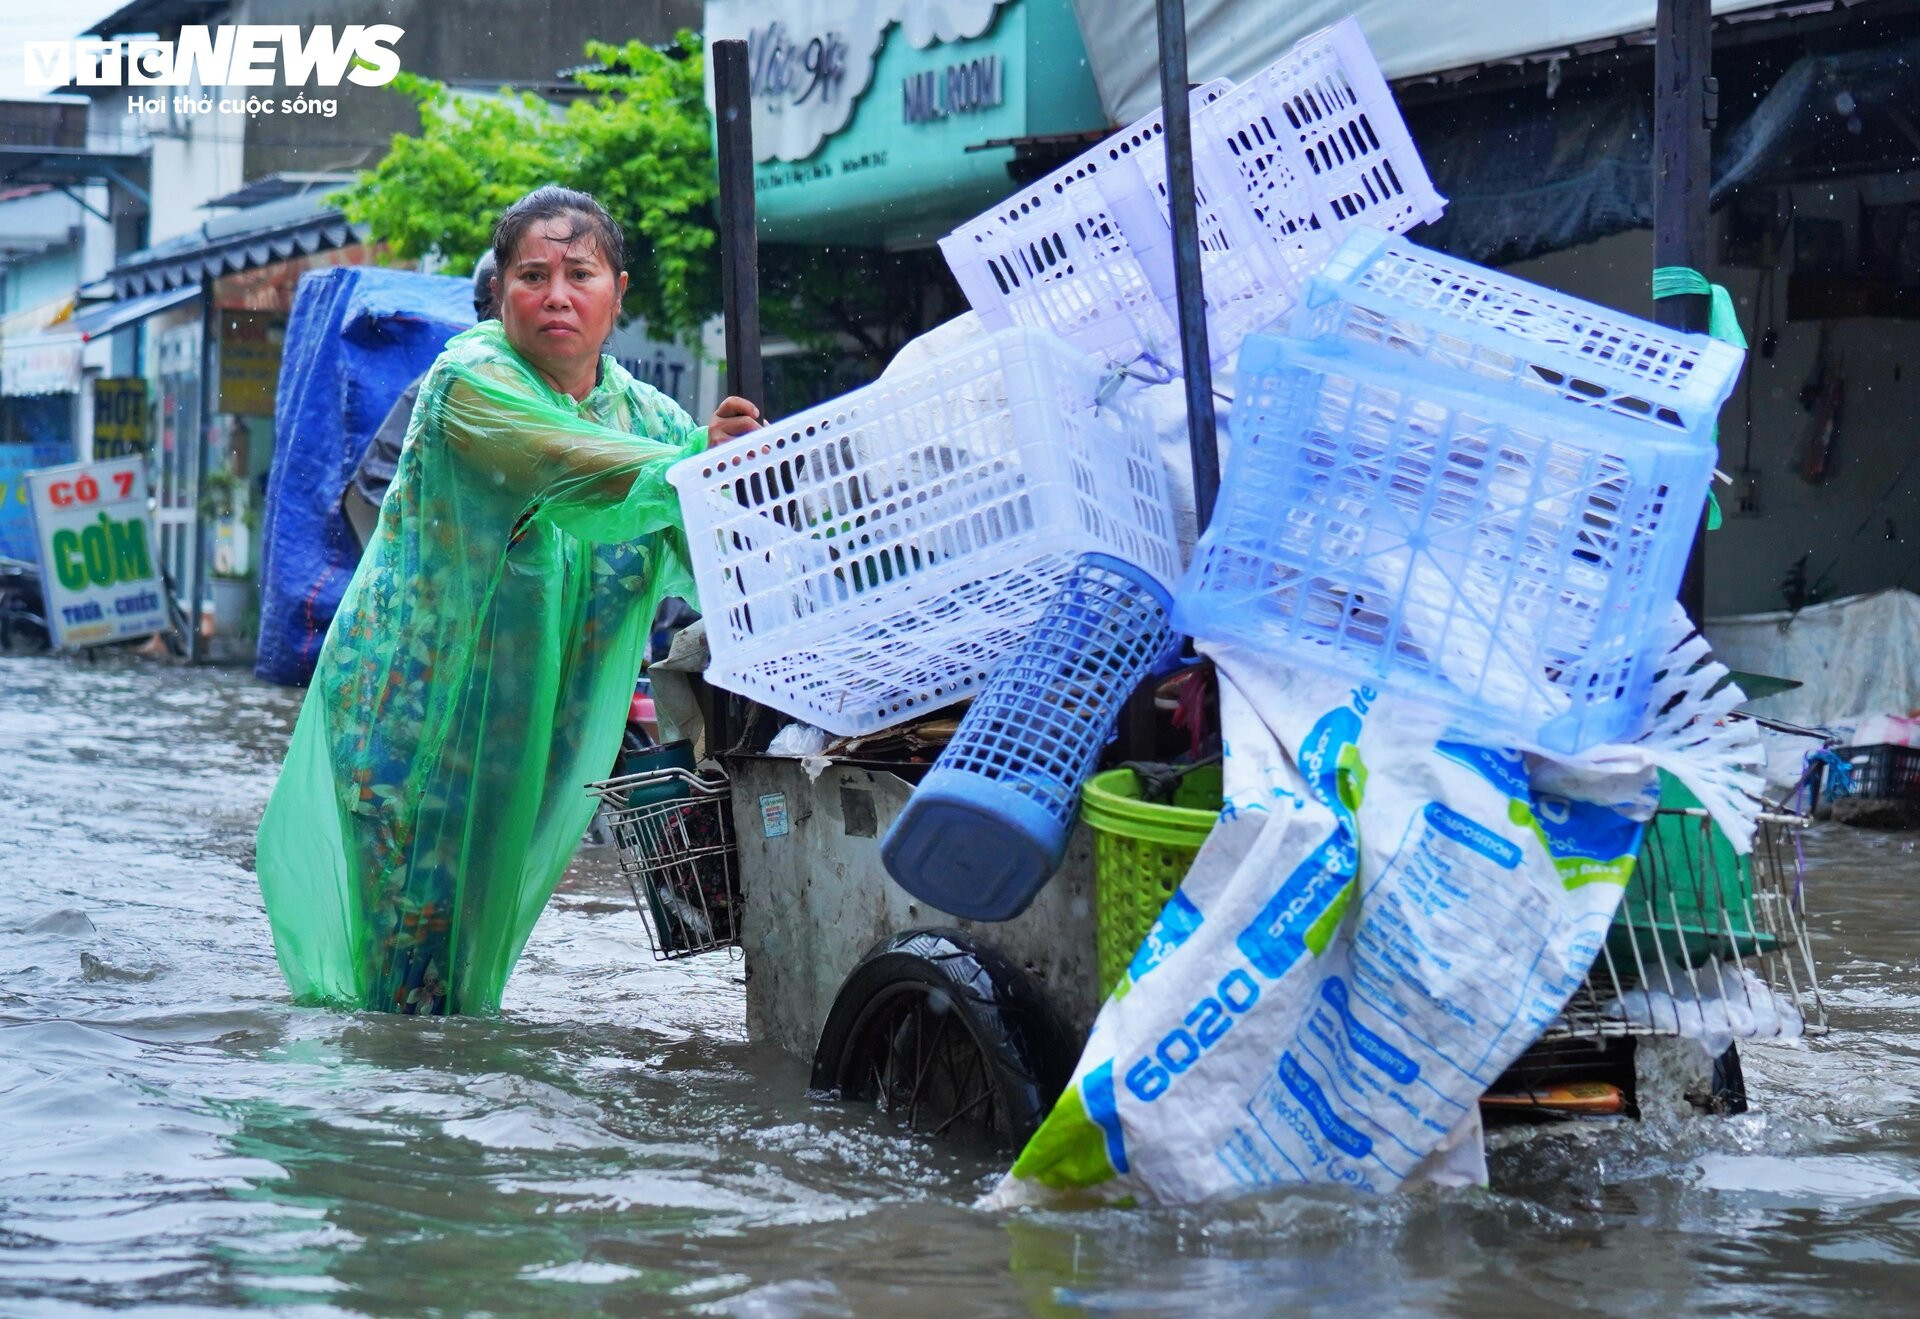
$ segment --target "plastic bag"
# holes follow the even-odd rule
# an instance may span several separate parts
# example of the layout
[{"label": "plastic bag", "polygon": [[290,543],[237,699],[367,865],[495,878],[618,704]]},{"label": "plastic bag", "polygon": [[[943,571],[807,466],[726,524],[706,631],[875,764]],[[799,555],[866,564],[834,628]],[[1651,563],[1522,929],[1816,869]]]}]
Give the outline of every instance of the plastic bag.
[{"label": "plastic bag", "polygon": [[583,784],[610,771],[658,599],[695,597],[676,497],[664,476],[673,461],[703,449],[707,437],[678,406],[604,358],[602,382],[581,402],[551,389],[510,347],[498,322],[486,322],[452,340],[424,383],[379,525],[332,625],[259,833],[258,868],[279,962],[298,1002],[399,1011],[494,1012],[508,975],[594,812]]},{"label": "plastic bag", "polygon": [[766,754],[773,756],[803,758],[821,755],[831,739],[825,731],[804,723],[788,723],[779,731],[768,745]]}]

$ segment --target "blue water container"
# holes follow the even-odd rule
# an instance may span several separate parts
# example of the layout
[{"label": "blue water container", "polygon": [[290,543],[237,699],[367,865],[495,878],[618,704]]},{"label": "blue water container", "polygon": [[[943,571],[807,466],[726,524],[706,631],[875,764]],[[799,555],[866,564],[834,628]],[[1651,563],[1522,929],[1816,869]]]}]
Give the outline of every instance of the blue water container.
[{"label": "blue water container", "polygon": [[950,742],[882,841],[881,857],[890,875],[908,892],[944,912],[972,920],[1007,921],[1022,912],[1060,864],[1075,817],[1080,787],[1092,771],[1124,701],[1168,647],[1172,598],[1159,582],[1132,564],[1104,554],[1083,555],[1041,617],[1030,640],[995,670]]}]

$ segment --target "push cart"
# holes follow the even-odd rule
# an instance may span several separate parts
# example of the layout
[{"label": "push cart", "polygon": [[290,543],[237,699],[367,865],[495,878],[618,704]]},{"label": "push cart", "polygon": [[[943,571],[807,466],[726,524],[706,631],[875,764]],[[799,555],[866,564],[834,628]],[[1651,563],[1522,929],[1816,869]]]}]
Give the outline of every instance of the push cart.
[{"label": "push cart", "polygon": [[[715,558],[701,570],[709,624],[731,629],[730,688],[852,737],[975,694],[981,654],[1004,655],[1032,624],[1005,607],[1052,596],[1048,554],[1105,550],[1146,569],[1168,521],[1152,458],[1125,465],[1123,436],[1081,431],[1117,424],[1113,411],[1062,396],[1077,366],[1027,338],[970,350],[970,360],[850,403],[676,476],[692,543]],[[886,875],[880,845],[928,766],[913,763],[777,758],[720,740],[737,886],[723,896],[745,958],[749,1033],[811,1060],[814,1092],[877,1105],[917,1131],[1023,1143],[1067,1080],[1107,988],[1121,909],[1150,918],[1182,872],[1178,865],[1126,867],[1145,890],[1126,891],[1113,864],[1101,867],[1084,813],[1051,882],[1017,919],[978,926],[915,902]],[[1218,485],[1209,363],[1256,325],[1231,322],[1236,304],[1269,324],[1300,297],[1302,268],[1323,263],[1355,213],[1392,233],[1439,214],[1439,204],[1356,24],[1330,29],[1222,101],[1220,170],[1206,172],[1212,243],[1200,242],[1181,4],[1161,5],[1163,116],[1144,120],[947,241],[946,250],[984,323],[1031,327],[1048,319],[1005,312],[1004,298],[1071,309],[1053,325],[1077,350],[1125,363],[1179,336],[1199,524],[1206,527]],[[1824,1025],[1807,951],[1797,867],[1789,877],[1773,844],[1729,872],[1709,832],[1697,849],[1648,857],[1621,913],[1630,954],[1649,942],[1658,955],[1730,954],[1743,988],[1752,962],[1789,961],[1766,972],[1803,1026]],[[1739,361],[1725,345],[1692,346],[1716,365],[1670,373],[1695,383],[1685,392],[1634,375],[1639,363],[1678,360],[1671,352],[1558,356],[1553,335],[1513,334],[1501,315],[1472,332],[1496,337],[1516,395],[1561,383],[1587,423],[1594,398],[1623,398],[1619,425],[1706,431]],[[1516,1070],[1538,1070],[1625,1069],[1622,1107],[1636,1102],[1635,1041],[1691,1029],[1658,1009],[1687,999],[1686,986],[1650,982],[1646,956],[1615,956],[1611,945],[1568,1011]],[[716,46],[730,386],[751,396],[758,359],[745,49]],[[673,942],[672,902],[704,887],[671,857],[622,847],[659,947]],[[1663,552],[1622,557],[1621,573],[1665,575],[1631,594],[1648,602],[1671,598],[1692,522],[1663,511],[1691,506],[1662,484]],[[1095,528],[1092,543],[1015,546],[951,579],[939,575],[1023,521],[983,510],[1027,508],[1035,526]],[[1285,150],[1233,151],[1235,113],[1277,122],[1284,107],[1307,167],[1289,172]],[[1399,330],[1428,314],[1364,307],[1354,325],[1392,324],[1393,373],[1429,347]],[[1613,681],[1585,676],[1559,656],[1538,671],[1597,704],[1596,718],[1626,719],[1598,697]],[[1596,307],[1569,305],[1566,343],[1643,341],[1642,328],[1594,331]],[[951,518],[967,535],[931,534],[923,503],[965,489],[972,503]],[[863,468],[853,433],[907,434],[913,441]],[[1079,465],[1058,506],[1034,503],[1065,454]],[[1653,830],[1653,846],[1705,827],[1679,806]],[[1113,297],[1090,312],[1086,296],[1059,297],[1069,278],[1097,281]],[[1541,290],[1513,288],[1514,321],[1540,322]],[[1215,254],[1206,287],[1225,333],[1209,346],[1201,247]],[[1345,174],[1310,197],[1302,181],[1336,161]],[[1013,412],[1021,416],[995,448],[986,416]],[[1684,473],[1704,497],[1710,443]],[[1458,307],[1433,342],[1459,343]],[[1569,522],[1565,533],[1585,544],[1593,529]],[[1270,521],[1271,505],[1256,495],[1255,523]],[[1061,429],[1034,441],[1040,419]]]},{"label": "push cart", "polygon": [[[789,757],[734,751],[703,776],[675,770],[597,784],[658,957],[738,947],[745,959],[748,1034],[809,1061],[814,1094],[875,1105],[915,1132],[1016,1148],[1035,1129],[1067,1081],[1113,974],[1112,946],[1131,947],[1185,871],[1178,831],[1137,829],[1116,854],[1112,802],[1082,814],[1060,869],[1028,910],[1007,923],[970,923],[917,902],[886,875],[879,845],[927,765],[851,758],[811,764]],[[1730,1021],[1733,1034],[1820,1034],[1827,1026],[1807,933],[1798,833],[1809,821],[1784,811],[1763,814],[1751,857],[1737,857],[1699,806],[1670,783],[1609,937],[1567,1008],[1493,1090],[1489,1114],[1540,1118],[1582,1107],[1554,1096],[1608,1094],[1603,1111],[1636,1114],[1649,1102],[1737,1112],[1744,1102],[1736,1052],[1727,1051],[1710,1075],[1698,1048],[1671,1046],[1680,1036],[1709,1037]],[[1125,770],[1095,780],[1107,797]],[[1188,819],[1203,814],[1190,806],[1165,808]]]}]

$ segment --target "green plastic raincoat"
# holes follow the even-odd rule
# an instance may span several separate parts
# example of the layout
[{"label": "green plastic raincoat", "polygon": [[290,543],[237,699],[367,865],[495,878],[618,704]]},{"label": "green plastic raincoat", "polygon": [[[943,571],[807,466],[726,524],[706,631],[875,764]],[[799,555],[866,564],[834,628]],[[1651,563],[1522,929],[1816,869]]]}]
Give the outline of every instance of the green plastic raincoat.
[{"label": "green plastic raincoat", "polygon": [[650,622],[662,596],[694,597],[677,497],[664,476],[672,461],[705,448],[707,435],[676,404],[603,357],[600,382],[583,402],[552,389],[510,346],[499,322],[486,322],[452,339],[424,382],[377,530],[331,626],[258,836],[258,870],[280,965],[298,1002],[393,1011],[495,1012],[507,977],[591,818],[593,803],[582,785],[612,771]]}]

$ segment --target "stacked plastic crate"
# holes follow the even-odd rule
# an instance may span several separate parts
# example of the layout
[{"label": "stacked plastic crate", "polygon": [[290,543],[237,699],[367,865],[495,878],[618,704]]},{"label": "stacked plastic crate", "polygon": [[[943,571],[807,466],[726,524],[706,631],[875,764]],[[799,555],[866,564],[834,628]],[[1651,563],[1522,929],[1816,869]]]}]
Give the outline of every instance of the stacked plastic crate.
[{"label": "stacked plastic crate", "polygon": [[1024,640],[1067,574],[1085,552],[1102,551],[1137,566],[1166,589],[1181,573],[1162,464],[1145,422],[1123,402],[1099,403],[1100,373],[1079,353],[1038,330],[1016,329],[992,335],[919,371],[900,374],[755,432],[752,437],[677,463],[668,476],[679,492],[712,655],[709,680],[836,734],[858,737],[972,697],[993,667]]},{"label": "stacked plastic crate", "polygon": [[1714,467],[1714,422],[1742,364],[1738,348],[1678,332],[1427,251],[1381,232],[1354,234],[1312,281],[1288,336],[1255,336],[1243,346],[1232,422],[1233,448],[1216,515],[1177,598],[1175,624],[1196,637],[1228,640],[1419,696],[1447,711],[1472,739],[1572,752],[1638,732],[1661,656],[1653,644],[1671,610]]},{"label": "stacked plastic crate", "polygon": [[[943,241],[954,270],[992,335],[921,370],[880,381],[675,468],[712,649],[711,680],[837,734],[860,735],[974,695],[990,669],[1019,645],[1081,554],[1104,552],[1166,588],[1181,575],[1163,468],[1146,423],[1107,387],[1110,366],[1172,351],[1173,279],[1162,129],[1155,113]],[[1215,347],[1224,356],[1246,331],[1287,314],[1311,273],[1345,234],[1368,220],[1397,230],[1438,214],[1440,206],[1357,26],[1350,20],[1305,39],[1273,66],[1237,88],[1220,81],[1195,90],[1198,191],[1206,196],[1204,249]]]},{"label": "stacked plastic crate", "polygon": [[[1237,87],[1219,79],[1191,93],[1194,180],[1211,352],[1217,361],[1231,356],[1245,335],[1291,313],[1306,282],[1349,232],[1364,224],[1398,233],[1439,216],[1445,203],[1434,190],[1357,23],[1351,18],[1297,42],[1289,53]],[[1021,324],[1043,327],[1109,363],[1125,365],[1144,358],[1177,368],[1175,284],[1161,117],[1158,110],[940,241],[944,256],[971,305],[991,330]]]},{"label": "stacked plastic crate", "polygon": [[[711,680],[836,733],[858,736],[976,695],[982,697],[884,848],[901,882],[957,911],[1012,915],[1057,863],[1080,783],[1092,769],[1120,701],[1145,672],[1181,569],[1163,470],[1148,426],[1113,387],[1112,368],[1142,362],[1177,369],[1174,276],[1162,124],[1155,113],[942,240],[943,251],[990,336],[920,371],[883,381],[674,468],[712,649]],[[1216,81],[1193,92],[1196,190],[1213,352],[1227,358],[1247,333],[1285,318],[1340,239],[1366,222],[1397,231],[1438,216],[1441,206],[1357,25],[1350,20],[1300,41],[1289,54],[1239,87]],[[1013,863],[977,848],[978,862],[936,837],[961,819],[1001,822]],[[982,897],[969,909],[957,895],[972,886]]]}]

